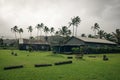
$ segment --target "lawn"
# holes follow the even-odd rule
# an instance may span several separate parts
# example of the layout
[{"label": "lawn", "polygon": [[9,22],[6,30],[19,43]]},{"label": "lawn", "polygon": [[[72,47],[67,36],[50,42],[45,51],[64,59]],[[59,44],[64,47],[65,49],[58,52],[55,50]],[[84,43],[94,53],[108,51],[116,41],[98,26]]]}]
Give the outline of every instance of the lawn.
[{"label": "lawn", "polygon": [[[109,60],[107,61],[103,61],[102,58],[103,54],[90,54],[84,55],[84,59],[75,59],[75,55],[68,55],[58,54],[54,54],[51,52],[32,52],[30,53],[26,51],[22,51],[16,50],[14,51],[17,52],[18,56],[15,56],[11,55],[11,51],[9,50],[0,50],[0,80],[120,80],[120,54],[105,54],[108,56]],[[72,64],[68,64],[56,66],[55,65],[47,67],[37,67],[39,68],[34,67],[34,64],[41,64],[48,63],[53,64],[56,62],[70,60],[66,58],[69,56],[73,56],[73,60],[72,58],[73,63]],[[12,66],[14,65],[24,65],[24,68],[18,69],[4,70],[3,68],[6,66]],[[92,55],[96,56],[96,58],[93,58],[87,56],[91,56]]]}]

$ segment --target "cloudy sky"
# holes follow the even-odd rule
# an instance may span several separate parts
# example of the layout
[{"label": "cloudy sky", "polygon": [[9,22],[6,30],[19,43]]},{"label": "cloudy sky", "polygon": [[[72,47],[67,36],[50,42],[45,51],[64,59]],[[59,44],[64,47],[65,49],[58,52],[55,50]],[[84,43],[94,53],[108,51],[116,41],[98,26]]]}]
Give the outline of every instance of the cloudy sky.
[{"label": "cloudy sky", "polygon": [[[67,26],[68,26],[68,22],[70,22],[70,19],[75,16],[79,16],[81,19],[82,20],[79,26],[78,31],[78,35],[80,35],[82,33],[89,34],[93,34],[93,30],[92,32],[91,27],[95,22],[99,23],[100,27],[107,32],[114,32],[116,28],[120,28],[120,0],[0,0],[0,36],[5,36],[3,37],[9,38],[14,37],[14,35],[10,30],[10,28],[14,27],[16,25],[24,29],[23,37],[27,37],[29,36],[28,32],[26,28],[30,25],[33,25],[31,26],[35,27],[35,25],[42,22],[43,23],[47,26],[50,27],[55,27],[56,30],[62,26],[66,25]],[[36,31],[34,28],[33,35],[36,35]]]}]

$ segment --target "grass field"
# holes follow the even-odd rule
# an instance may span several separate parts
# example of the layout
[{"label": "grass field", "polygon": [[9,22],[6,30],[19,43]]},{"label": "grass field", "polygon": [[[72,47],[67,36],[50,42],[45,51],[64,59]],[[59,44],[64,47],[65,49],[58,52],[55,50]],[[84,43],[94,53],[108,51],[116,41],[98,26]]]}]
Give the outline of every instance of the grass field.
[{"label": "grass field", "polygon": [[[15,56],[11,55],[11,51],[9,50],[0,50],[0,80],[120,80],[120,54],[105,54],[108,56],[109,60],[107,61],[103,61],[102,58],[103,54],[94,54],[84,55],[84,59],[77,60],[74,58],[72,59],[73,63],[71,64],[62,65],[56,66],[55,65],[47,67],[42,67],[36,68],[35,69],[34,64],[49,63],[53,64],[56,62],[69,60],[66,57],[71,55],[56,54],[52,54],[51,52],[32,52],[30,53],[26,51],[21,51],[17,50],[14,52],[17,52],[18,56]],[[24,68],[18,69],[7,70],[3,70],[3,69],[5,66],[22,65],[20,64],[24,65]],[[92,55],[98,56],[95,58],[91,58],[87,56]],[[72,55],[73,57],[76,55]],[[30,56],[27,56],[28,55]]]}]

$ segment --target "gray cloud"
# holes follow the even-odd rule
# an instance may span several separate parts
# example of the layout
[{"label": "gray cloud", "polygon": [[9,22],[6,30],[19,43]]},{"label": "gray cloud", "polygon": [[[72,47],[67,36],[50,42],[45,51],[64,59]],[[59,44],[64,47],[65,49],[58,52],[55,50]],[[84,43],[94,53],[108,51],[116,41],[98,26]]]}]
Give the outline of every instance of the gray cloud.
[{"label": "gray cloud", "polygon": [[[90,29],[91,26],[96,22],[97,22],[103,27],[100,27],[106,30],[104,31],[110,32],[114,31],[117,28],[119,28],[120,22],[120,0],[0,0],[0,34],[2,35],[6,35],[6,34],[3,30],[3,29],[10,33],[9,34],[8,36],[13,36],[10,31],[10,28],[16,25],[25,29],[24,37],[28,36],[28,33],[26,29],[29,25],[35,26],[37,24],[42,22],[46,24],[46,25],[50,27],[52,26],[57,28],[64,25],[68,25],[68,23],[73,16],[80,16],[82,20],[82,21],[79,28],[79,34],[82,33],[86,33],[88,34],[92,32]],[[36,31],[32,34],[36,35]],[[109,31],[108,29],[109,26]]]}]

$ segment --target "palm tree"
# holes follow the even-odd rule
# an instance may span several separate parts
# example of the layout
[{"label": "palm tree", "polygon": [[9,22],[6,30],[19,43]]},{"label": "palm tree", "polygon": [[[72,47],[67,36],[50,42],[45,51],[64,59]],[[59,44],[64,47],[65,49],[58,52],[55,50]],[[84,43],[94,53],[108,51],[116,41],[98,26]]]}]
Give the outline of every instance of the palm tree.
[{"label": "palm tree", "polygon": [[72,36],[74,36],[74,30],[75,22],[75,18],[71,18],[71,22],[69,22],[69,27],[73,26]]},{"label": "palm tree", "polygon": [[48,27],[46,25],[44,28],[45,35],[47,36],[48,32],[50,31]]},{"label": "palm tree", "polygon": [[100,39],[102,39],[103,38],[105,34],[104,30],[99,30],[98,33]]},{"label": "palm tree", "polygon": [[[82,20],[78,17],[80,16],[75,16],[77,17],[71,18],[71,22],[69,22],[69,27],[72,26],[73,26],[73,35],[74,37],[74,32],[75,32],[75,36],[77,36],[77,28],[81,21]],[[76,26],[76,32],[74,30],[74,26]]]},{"label": "palm tree", "polygon": [[87,36],[83,33],[82,35],[81,33],[81,37],[85,37]]},{"label": "palm tree", "polygon": [[81,20],[79,16],[76,16],[75,19],[75,23],[76,29],[75,36],[77,36],[77,30],[79,23],[80,25]]},{"label": "palm tree", "polygon": [[115,37],[110,33],[106,33],[105,31],[104,36],[104,38],[107,40],[115,42]]},{"label": "palm tree", "polygon": [[18,31],[18,27],[17,26],[13,26],[15,27],[11,28],[11,30],[14,34],[15,32],[15,38],[17,41],[17,35],[16,34]]},{"label": "palm tree", "polygon": [[53,26],[52,28],[51,26],[50,31],[52,37],[52,32],[53,34],[55,30]]},{"label": "palm tree", "polygon": [[88,38],[94,38],[94,36],[90,34],[89,33]]},{"label": "palm tree", "polygon": [[92,28],[95,33],[95,37],[96,35],[96,29],[98,32],[100,28],[98,23],[95,23],[94,26],[91,27],[91,30]]},{"label": "palm tree", "polygon": [[20,39],[21,37],[21,33],[23,33],[23,29],[21,27],[19,30],[18,28],[19,35],[20,33]]},{"label": "palm tree", "polygon": [[70,36],[71,34],[71,30],[68,30],[67,32],[67,36]]},{"label": "palm tree", "polygon": [[46,25],[44,28],[45,36],[46,34],[45,38],[46,42],[48,39],[47,35],[50,30],[49,29]]},{"label": "palm tree", "polygon": [[36,29],[37,27],[37,38],[39,34],[39,30],[40,32],[40,37],[42,34],[42,30],[44,26],[44,24],[42,22],[41,24],[37,24]]},{"label": "palm tree", "polygon": [[59,30],[61,36],[62,35],[64,37],[66,37],[70,35],[71,35],[71,30],[68,29],[68,27],[64,26]]},{"label": "palm tree", "polygon": [[116,29],[116,31],[114,32],[112,32],[115,38],[116,38],[116,41],[119,45],[120,43],[120,29]]},{"label": "palm tree", "polygon": [[60,35],[60,31],[56,31],[55,34],[55,35],[59,36]]},{"label": "palm tree", "polygon": [[32,33],[33,29],[32,26],[28,26],[27,30],[28,28],[28,32],[30,32],[30,37],[32,37]]}]

